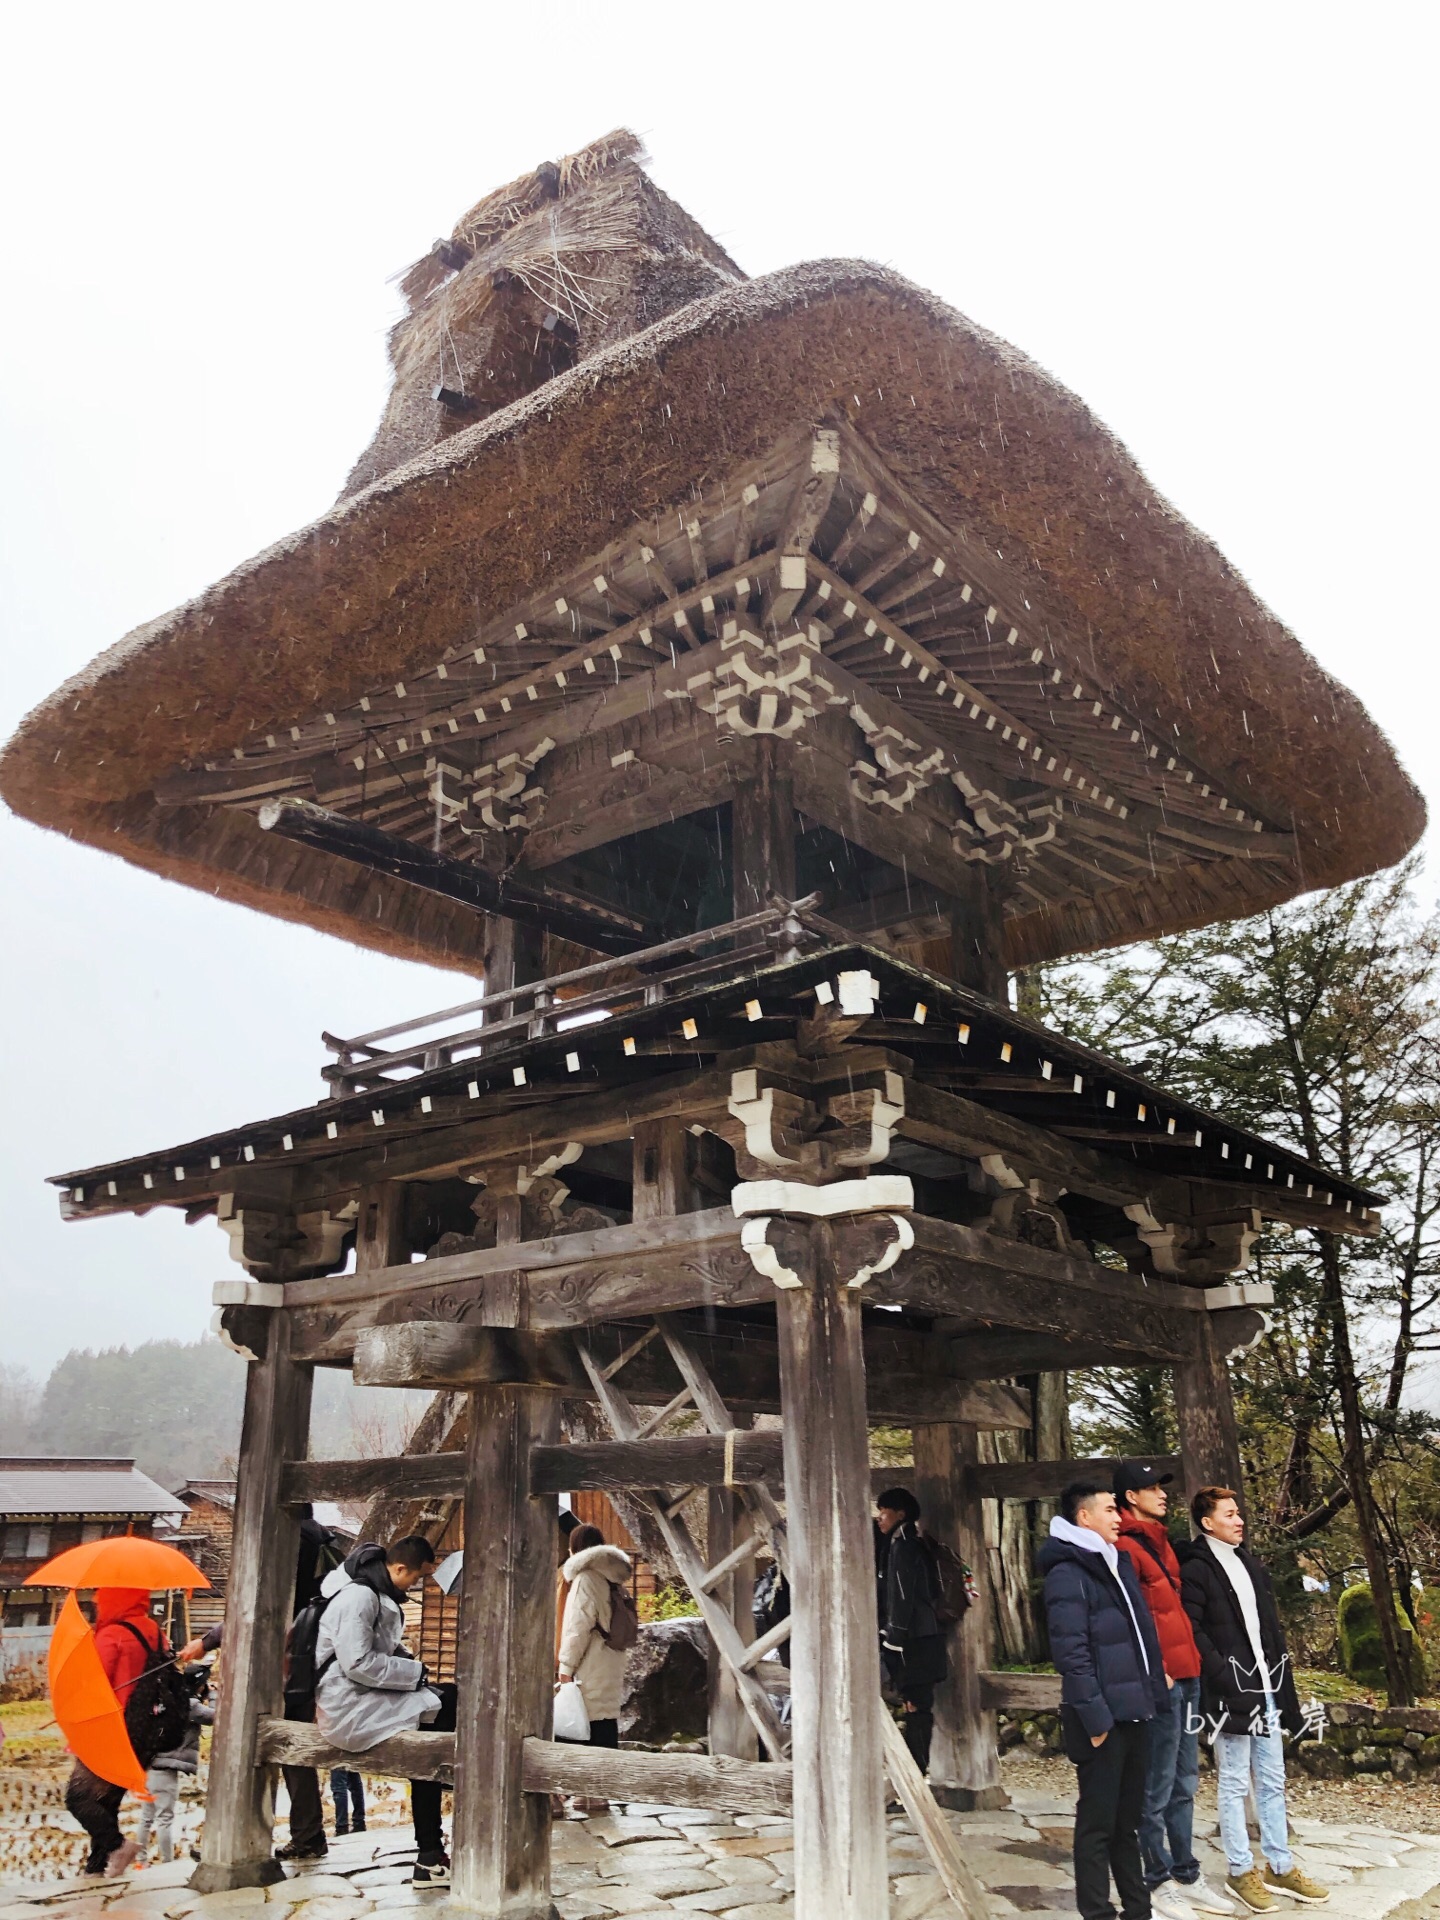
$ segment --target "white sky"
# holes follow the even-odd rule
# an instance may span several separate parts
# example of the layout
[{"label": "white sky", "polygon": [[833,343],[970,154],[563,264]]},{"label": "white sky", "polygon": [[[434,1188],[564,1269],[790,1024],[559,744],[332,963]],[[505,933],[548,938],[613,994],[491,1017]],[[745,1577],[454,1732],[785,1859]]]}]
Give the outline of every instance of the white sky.
[{"label": "white sky", "polygon": [[[397,305],[389,279],[486,190],[621,123],[647,138],[655,176],[754,273],[810,256],[863,255],[892,265],[1022,347],[1083,396],[1129,445],[1158,486],[1221,546],[1322,662],[1362,694],[1427,792],[1435,792],[1434,479],[1435,13],[1418,5],[894,5],[535,6],[503,10],[431,4],[76,5],[53,1],[0,15],[0,57],[9,76],[0,131],[0,732],[92,654],[326,507],[374,426],[386,384],[383,337]],[[320,1027],[357,1030],[455,999],[455,978],[382,960],[167,884],[0,815],[6,1074],[0,1173],[0,1357],[44,1370],[69,1347],[201,1332],[226,1245],[211,1222],[187,1231],[173,1214],[63,1228],[44,1175],[171,1142],[319,1097]]]}]

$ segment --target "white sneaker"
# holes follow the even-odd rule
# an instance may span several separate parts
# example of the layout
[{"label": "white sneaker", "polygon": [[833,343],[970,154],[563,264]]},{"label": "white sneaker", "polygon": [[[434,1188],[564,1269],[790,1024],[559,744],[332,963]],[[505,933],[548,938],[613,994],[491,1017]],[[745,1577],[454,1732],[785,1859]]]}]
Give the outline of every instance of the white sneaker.
[{"label": "white sneaker", "polygon": [[1175,1883],[1168,1881],[1151,1890],[1151,1912],[1159,1920],[1195,1920],[1195,1908],[1184,1898]]},{"label": "white sneaker", "polygon": [[1239,1909],[1236,1902],[1224,1889],[1217,1889],[1202,1876],[1192,1883],[1167,1883],[1167,1887],[1172,1886],[1187,1903],[1193,1912],[1235,1915]]}]

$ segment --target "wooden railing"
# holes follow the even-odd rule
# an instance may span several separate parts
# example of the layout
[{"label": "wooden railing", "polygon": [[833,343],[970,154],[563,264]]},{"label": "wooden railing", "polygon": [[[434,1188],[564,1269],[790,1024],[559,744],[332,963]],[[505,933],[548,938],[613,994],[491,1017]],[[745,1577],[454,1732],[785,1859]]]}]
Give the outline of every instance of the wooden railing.
[{"label": "wooden railing", "polygon": [[[792,956],[808,946],[853,944],[854,936],[813,913],[822,896],[814,893],[795,903],[777,899],[764,910],[737,920],[349,1038],[323,1033],[322,1042],[338,1058],[322,1068],[322,1077],[334,1095],[354,1093],[473,1056],[498,1041],[537,1037],[661,1003],[678,989],[692,990],[714,975],[729,974],[750,963]],[[482,1023],[439,1033],[425,1032],[479,1014]],[[424,1035],[396,1048],[384,1045],[404,1035]]]}]

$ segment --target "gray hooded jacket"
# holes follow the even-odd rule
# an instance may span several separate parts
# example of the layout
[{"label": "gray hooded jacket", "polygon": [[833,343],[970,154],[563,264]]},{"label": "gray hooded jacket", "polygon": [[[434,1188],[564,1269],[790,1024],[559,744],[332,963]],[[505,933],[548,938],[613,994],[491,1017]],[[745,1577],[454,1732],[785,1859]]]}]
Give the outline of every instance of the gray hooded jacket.
[{"label": "gray hooded jacket", "polygon": [[440,1695],[420,1685],[424,1666],[402,1649],[403,1613],[395,1601],[351,1577],[344,1565],[329,1572],[320,1589],[330,1602],[321,1620],[316,1645],[317,1668],[330,1660],[316,1687],[316,1723],[328,1741],[344,1750],[361,1753],[393,1734],[413,1730],[434,1717],[441,1707]]}]

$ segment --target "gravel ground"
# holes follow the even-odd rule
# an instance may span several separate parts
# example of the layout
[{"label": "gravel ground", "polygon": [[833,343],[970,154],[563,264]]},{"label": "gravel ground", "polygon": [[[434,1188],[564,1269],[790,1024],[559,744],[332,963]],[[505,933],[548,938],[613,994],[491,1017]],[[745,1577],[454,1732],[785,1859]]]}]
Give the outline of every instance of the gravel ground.
[{"label": "gravel ground", "polygon": [[[1304,1775],[1292,1775],[1287,1784],[1287,1798],[1292,1812],[1306,1818],[1349,1824],[1368,1823],[1408,1832],[1440,1833],[1440,1773],[1439,1769],[1414,1784],[1406,1786],[1384,1776],[1354,1776],[1338,1782],[1314,1781]],[[1069,1763],[1059,1758],[1041,1758],[1014,1750],[1002,1757],[1001,1775],[1008,1789],[1024,1788],[1073,1797],[1075,1774]],[[1214,1775],[1202,1772],[1196,1812],[1209,1821],[1216,1818]]]}]

